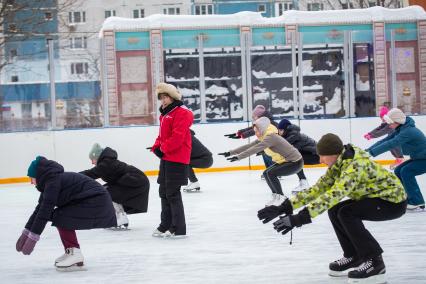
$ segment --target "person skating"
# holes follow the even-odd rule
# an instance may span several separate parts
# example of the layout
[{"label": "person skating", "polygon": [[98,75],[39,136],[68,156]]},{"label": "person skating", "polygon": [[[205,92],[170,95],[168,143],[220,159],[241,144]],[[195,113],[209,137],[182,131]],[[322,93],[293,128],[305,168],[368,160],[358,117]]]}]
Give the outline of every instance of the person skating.
[{"label": "person skating", "polygon": [[100,228],[108,228],[116,225],[116,219],[111,198],[105,188],[93,179],[78,173],[68,172],[64,172],[64,168],[55,161],[49,160],[39,155],[29,166],[27,175],[31,178],[31,183],[35,185],[40,194],[36,208],[28,220],[23,231],[16,244],[16,250],[27,256],[31,254],[47,223],[51,220],[52,226],[56,226],[65,250],[65,253],[55,260],[55,265],[58,270],[63,271],[84,270],[84,260],[76,234],[74,230],[82,230]]},{"label": "person skating", "polygon": [[271,157],[274,163],[263,172],[265,179],[272,192],[272,199],[267,205],[279,203],[283,200],[284,196],[278,176],[286,176],[294,174],[300,171],[303,166],[303,160],[301,155],[297,149],[295,148],[277,133],[277,129],[271,124],[269,119],[265,117],[261,117],[254,122],[254,126],[255,134],[258,139],[248,144],[228,152],[220,153],[218,154],[230,158],[226,158],[232,162],[243,159],[262,151]]},{"label": "person skating", "polygon": [[[375,283],[383,283],[386,269],[382,257],[383,250],[377,241],[365,227],[362,221],[384,221],[399,218],[405,213],[407,205],[406,194],[400,181],[396,176],[377,163],[371,160],[367,152],[350,144],[344,145],[338,136],[330,133],[323,136],[317,143],[317,151],[320,156],[320,161],[328,166],[326,173],[310,188],[300,192],[288,199],[278,206],[269,206],[258,211],[258,218],[266,223],[283,214],[279,219],[273,223],[274,229],[285,234],[294,228],[311,223],[313,219],[328,209],[329,217],[343,251],[343,257],[329,264],[330,276],[348,276],[350,283],[358,283],[362,280],[378,281]],[[294,210],[306,206],[295,214]]]},{"label": "person skating", "polygon": [[160,114],[160,125],[159,134],[154,144],[150,150],[161,159],[159,170],[159,175],[157,181],[160,186],[159,193],[161,200],[161,223],[152,235],[156,237],[182,237],[186,235],[186,228],[184,208],[180,191],[181,185],[188,185],[188,174],[191,150],[191,138],[190,127],[193,121],[193,115],[191,111],[183,106],[182,97],[174,85],[164,83],[159,83],[156,88],[156,93],[159,100],[161,100]]},{"label": "person skating", "polygon": [[[291,123],[288,119],[282,119],[278,125],[278,133],[299,151],[303,157],[304,165],[314,165],[319,164],[319,157],[316,151],[316,141],[308,136],[300,132],[300,127]],[[292,193],[294,194],[302,190],[309,188],[309,184],[302,168],[297,174],[299,181],[299,185],[293,189]]]},{"label": "person skating", "polygon": [[102,148],[98,143],[95,143],[92,148],[89,154],[89,158],[94,166],[93,168],[80,172],[85,175],[94,179],[100,178],[107,183],[103,186],[107,189],[111,196],[117,219],[117,228],[128,228],[129,223],[127,214],[134,214],[147,212],[148,204],[150,183],[146,175],[140,170],[135,167],[118,160],[118,155],[116,151],[109,147]]},{"label": "person skating", "polygon": [[425,202],[418,184],[416,180],[416,176],[426,173],[426,138],[422,131],[417,128],[414,121],[411,117],[407,117],[402,111],[396,108],[392,108],[384,117],[384,119],[389,125],[389,127],[395,130],[394,132],[384,139],[372,145],[368,150],[370,154],[374,157],[399,146],[402,150],[403,154],[410,156],[410,159],[397,166],[394,171],[401,181],[408,195],[408,204],[407,209],[415,211],[423,211],[425,208]]},{"label": "person skating", "polygon": [[[394,131],[384,119],[383,117],[389,112],[389,110],[386,106],[382,106],[379,110],[379,115],[381,119],[382,123],[377,127],[364,135],[364,139],[370,140],[374,138],[378,138],[383,136],[392,134]],[[390,150],[391,154],[395,157],[395,162],[389,167],[393,169],[404,161],[404,157],[402,153],[402,151],[400,147],[396,147]]]},{"label": "person skating", "polygon": [[186,192],[196,192],[200,191],[200,185],[193,169],[194,168],[209,168],[213,164],[213,160],[212,153],[202,144],[200,140],[195,137],[195,133],[192,129],[191,132],[192,145],[191,152],[189,168],[189,179],[190,183],[182,189]]}]

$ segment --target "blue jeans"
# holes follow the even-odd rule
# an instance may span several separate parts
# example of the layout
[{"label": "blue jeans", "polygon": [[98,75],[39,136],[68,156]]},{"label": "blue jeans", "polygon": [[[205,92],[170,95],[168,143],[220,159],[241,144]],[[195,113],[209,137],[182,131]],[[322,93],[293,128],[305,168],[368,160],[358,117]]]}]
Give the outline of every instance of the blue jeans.
[{"label": "blue jeans", "polygon": [[421,205],[425,204],[425,202],[417,182],[415,176],[420,175],[426,173],[426,159],[422,159],[420,160],[409,160],[403,163],[395,168],[395,173],[401,181],[408,196],[408,204],[415,205]]}]

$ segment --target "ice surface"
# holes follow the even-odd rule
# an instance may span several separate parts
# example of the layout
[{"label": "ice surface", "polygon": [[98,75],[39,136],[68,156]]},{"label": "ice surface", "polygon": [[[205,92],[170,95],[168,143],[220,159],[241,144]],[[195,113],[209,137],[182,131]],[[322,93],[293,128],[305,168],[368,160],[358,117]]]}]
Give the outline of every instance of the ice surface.
[{"label": "ice surface", "polygon": [[[15,243],[37,201],[38,193],[31,185],[0,185],[0,224],[2,231],[0,235],[0,283],[199,283],[346,283],[345,279],[334,279],[327,276],[329,262],[341,257],[341,251],[326,213],[314,219],[313,223],[294,230],[293,245],[289,245],[289,235],[283,236],[274,231],[271,224],[262,224],[256,217],[257,211],[270,199],[270,192],[265,182],[260,179],[261,171],[244,171],[240,172],[212,173],[199,174],[202,193],[183,193],[189,238],[177,240],[152,238],[151,234],[158,224],[160,215],[160,201],[155,177],[150,177],[151,187],[149,213],[130,216],[130,231],[91,230],[77,232],[88,270],[82,272],[62,273],[55,270],[53,265],[54,259],[64,253],[56,228],[47,226],[32,255],[26,256],[15,251]],[[367,226],[380,243],[385,252],[383,256],[387,267],[388,283],[426,283],[426,233],[426,213],[408,213],[398,220],[382,222],[366,222]],[[297,184],[297,177],[293,176],[281,181],[285,192],[289,193]],[[306,173],[312,185],[325,169],[307,169]],[[418,179],[425,195],[426,175]]]}]

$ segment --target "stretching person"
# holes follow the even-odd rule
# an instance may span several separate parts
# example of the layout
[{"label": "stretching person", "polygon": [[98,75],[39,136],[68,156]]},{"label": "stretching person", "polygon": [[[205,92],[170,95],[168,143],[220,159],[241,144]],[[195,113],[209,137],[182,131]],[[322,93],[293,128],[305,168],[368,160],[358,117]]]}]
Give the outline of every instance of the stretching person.
[{"label": "stretching person", "polygon": [[[220,153],[218,154],[229,158],[226,159],[232,162],[246,158],[263,150],[267,155],[271,156],[274,163],[265,170],[263,174],[268,185],[272,192],[272,200],[266,204],[268,205],[281,203],[284,198],[284,196],[278,176],[286,176],[294,174],[300,171],[303,166],[303,160],[300,152],[278,134],[276,128],[271,124],[269,119],[263,116],[254,122],[254,126],[255,134],[258,139],[248,144],[228,152]],[[232,157],[230,157],[231,155],[236,155]]]},{"label": "stretching person", "polygon": [[[316,150],[316,141],[308,136],[300,132],[300,127],[291,123],[288,119],[282,119],[278,125],[278,133],[299,151],[303,157],[304,165],[314,165],[319,164],[319,157]],[[297,174],[299,178],[299,186],[293,189],[292,193],[295,194],[300,191],[307,189],[309,186],[307,179],[302,168]]]},{"label": "stretching person", "polygon": [[89,157],[95,167],[81,172],[80,173],[94,179],[100,178],[106,182],[104,186],[110,194],[112,199],[116,214],[118,229],[127,229],[129,222],[126,214],[147,213],[150,183],[148,179],[144,173],[135,167],[118,160],[117,152],[109,147],[103,148],[96,142],[89,153]]},{"label": "stretching person", "polygon": [[213,159],[212,154],[195,136],[195,131],[191,130],[192,145],[190,161],[189,168],[189,179],[190,183],[182,189],[186,192],[196,192],[200,191],[200,185],[193,169],[194,168],[210,168],[213,163]]}]

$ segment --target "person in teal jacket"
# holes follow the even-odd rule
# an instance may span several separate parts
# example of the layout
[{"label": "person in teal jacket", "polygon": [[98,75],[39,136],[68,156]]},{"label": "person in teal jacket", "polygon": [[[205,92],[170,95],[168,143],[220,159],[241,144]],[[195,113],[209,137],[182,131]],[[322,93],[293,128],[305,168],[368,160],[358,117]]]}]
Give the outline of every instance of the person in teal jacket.
[{"label": "person in teal jacket", "polygon": [[[294,195],[278,206],[268,206],[258,211],[258,218],[266,223],[282,214],[279,219],[273,223],[274,229],[285,234],[293,229],[312,222],[311,220],[327,210],[331,222],[343,251],[343,257],[329,264],[329,276],[348,276],[350,284],[362,280],[383,281],[385,277],[385,267],[382,257],[383,250],[377,241],[365,227],[362,221],[384,221],[399,218],[405,213],[407,205],[405,191],[397,176],[369,158],[368,153],[350,144],[344,146],[339,137],[330,133],[323,136],[317,143],[317,152],[320,157],[320,162],[327,165],[328,169],[315,185]],[[293,211],[304,206],[305,207],[293,215]]]},{"label": "person in teal jacket", "polygon": [[408,117],[400,110],[393,107],[383,119],[389,124],[389,127],[395,129],[394,133],[393,133],[386,138],[372,145],[368,150],[370,154],[374,157],[396,147],[401,147],[402,151],[404,155],[409,155],[411,159],[401,164],[395,168],[395,173],[401,181],[408,195],[408,202],[407,209],[411,210],[422,211],[425,209],[425,202],[415,177],[422,174],[426,173],[426,138],[422,131],[416,128],[414,120],[410,117]]}]

